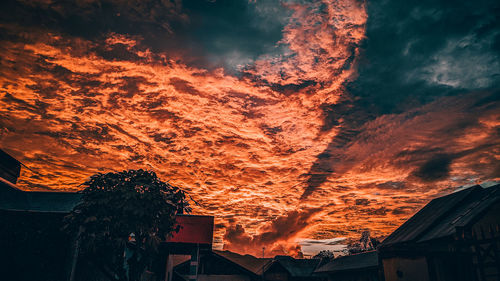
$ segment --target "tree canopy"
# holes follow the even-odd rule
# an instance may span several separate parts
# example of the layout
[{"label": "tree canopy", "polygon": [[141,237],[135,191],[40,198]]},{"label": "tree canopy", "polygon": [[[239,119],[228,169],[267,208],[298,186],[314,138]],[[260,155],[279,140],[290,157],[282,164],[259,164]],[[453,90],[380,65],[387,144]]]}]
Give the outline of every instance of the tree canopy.
[{"label": "tree canopy", "polygon": [[333,260],[335,256],[333,252],[329,250],[322,250],[319,252],[312,258],[316,259]]},{"label": "tree canopy", "polygon": [[155,253],[160,242],[174,231],[178,230],[175,224],[175,215],[190,211],[185,192],[181,189],[166,182],[161,181],[154,172],[143,170],[129,170],[125,171],[94,175],[84,183],[83,196],[82,200],[65,219],[65,228],[78,237],[79,247],[82,256],[89,257],[100,264],[108,267],[121,279],[124,274],[123,269],[123,260],[124,250],[132,233],[135,235],[134,247],[142,252],[142,261],[143,267],[148,263],[147,258]]},{"label": "tree canopy", "polygon": [[370,230],[366,230],[361,233],[361,238],[360,236],[359,242],[352,242],[348,244],[346,249],[344,252],[347,254],[354,254],[369,251],[376,250],[380,242],[377,238],[373,237],[370,236]]}]

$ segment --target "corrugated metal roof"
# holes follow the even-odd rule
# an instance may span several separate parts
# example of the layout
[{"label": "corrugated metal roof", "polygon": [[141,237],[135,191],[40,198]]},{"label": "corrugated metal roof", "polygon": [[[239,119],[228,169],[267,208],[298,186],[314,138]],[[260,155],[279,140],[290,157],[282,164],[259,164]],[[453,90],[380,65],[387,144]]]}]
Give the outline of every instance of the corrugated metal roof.
[{"label": "corrugated metal roof", "polygon": [[347,256],[343,256],[335,259],[317,269],[314,273],[319,273],[334,272],[354,270],[358,270],[372,268],[378,266],[378,255],[376,251],[369,251],[371,252],[366,252]]},{"label": "corrugated metal roof", "polygon": [[381,245],[381,248],[394,244],[412,242],[421,242],[444,237],[454,234],[456,227],[466,225],[485,209],[500,199],[498,190],[500,189],[500,185],[496,185],[485,189],[478,185],[449,195],[434,199],[385,239]]}]

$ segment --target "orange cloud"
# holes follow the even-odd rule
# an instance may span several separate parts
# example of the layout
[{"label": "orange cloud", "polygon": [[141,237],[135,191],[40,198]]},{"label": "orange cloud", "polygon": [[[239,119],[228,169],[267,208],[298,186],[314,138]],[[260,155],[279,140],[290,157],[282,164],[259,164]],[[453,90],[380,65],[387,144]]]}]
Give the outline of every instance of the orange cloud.
[{"label": "orange cloud", "polygon": [[224,238],[225,243],[224,248],[233,251],[243,253],[249,253],[258,256],[262,255],[262,250],[264,247],[264,255],[271,257],[280,254],[299,256],[300,248],[296,243],[295,239],[299,237],[300,233],[308,226],[312,217],[320,211],[319,209],[309,209],[307,210],[294,210],[289,212],[283,216],[278,217],[263,225],[258,230],[257,235],[249,235],[240,224],[232,225],[228,226],[225,233]]}]

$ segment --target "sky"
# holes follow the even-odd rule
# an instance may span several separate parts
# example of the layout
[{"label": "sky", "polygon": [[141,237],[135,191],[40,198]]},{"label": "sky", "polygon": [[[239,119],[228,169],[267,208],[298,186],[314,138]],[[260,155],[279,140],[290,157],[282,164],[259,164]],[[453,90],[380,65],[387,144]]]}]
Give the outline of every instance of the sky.
[{"label": "sky", "polygon": [[185,189],[196,202],[193,213],[215,216],[215,247],[245,253],[269,256],[337,248],[367,230],[381,240],[432,199],[453,192],[460,187],[500,180],[500,1],[431,1],[291,0],[287,1],[241,0],[88,0],[66,1],[44,0],[5,0],[0,2],[0,147],[25,164],[18,185],[25,190],[76,191],[91,174],[141,168],[155,170],[162,179]]}]

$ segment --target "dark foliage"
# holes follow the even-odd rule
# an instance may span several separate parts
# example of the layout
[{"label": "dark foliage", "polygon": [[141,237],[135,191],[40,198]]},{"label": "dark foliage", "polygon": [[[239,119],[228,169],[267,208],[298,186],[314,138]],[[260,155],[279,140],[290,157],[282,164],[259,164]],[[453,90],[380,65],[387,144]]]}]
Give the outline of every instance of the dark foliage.
[{"label": "dark foliage", "polygon": [[378,239],[370,236],[370,231],[367,230],[362,232],[361,237],[358,242],[353,242],[348,244],[346,250],[344,251],[347,255],[360,253],[368,251],[376,250],[380,242]]},{"label": "dark foliage", "polygon": [[332,251],[326,250],[321,250],[319,253],[312,257],[315,259],[320,259],[333,260],[334,258],[334,253]]},{"label": "dark foliage", "polygon": [[[175,221],[175,216],[190,209],[183,190],[160,180],[154,172],[142,170],[131,170],[120,172],[94,175],[84,183],[83,199],[65,219],[65,229],[79,239],[80,256],[91,261],[104,271],[110,272],[119,279],[126,279],[124,267],[124,250],[133,248],[134,254],[133,259],[128,261],[129,265],[133,264],[136,272],[142,272],[151,262],[156,253],[159,243],[174,231],[178,231]],[[135,240],[133,244],[128,241],[131,233],[135,234]]]},{"label": "dark foliage", "polygon": [[319,267],[331,261],[335,258],[335,256],[333,252],[329,250],[322,250],[312,257],[314,258],[312,259],[320,259],[320,262],[318,266]]}]

